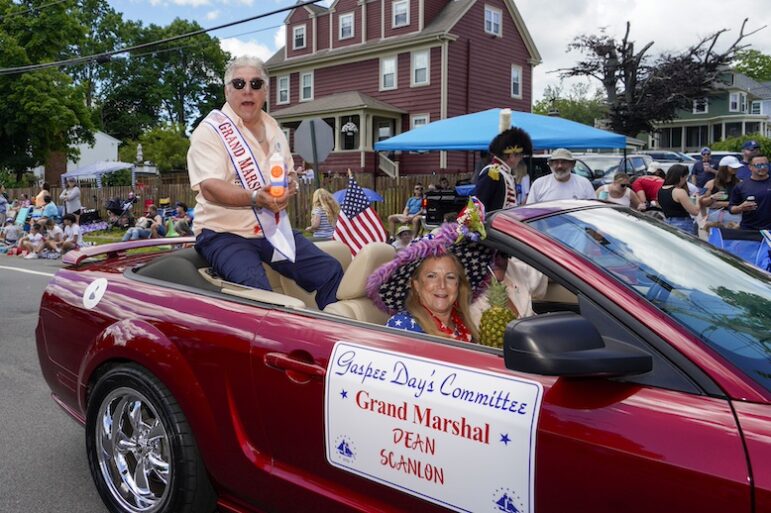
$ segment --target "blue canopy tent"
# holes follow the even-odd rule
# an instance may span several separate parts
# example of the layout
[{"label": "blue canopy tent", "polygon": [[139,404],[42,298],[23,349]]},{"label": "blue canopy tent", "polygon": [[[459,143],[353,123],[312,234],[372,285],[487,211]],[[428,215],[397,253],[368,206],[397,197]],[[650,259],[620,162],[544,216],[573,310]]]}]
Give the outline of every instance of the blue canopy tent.
[{"label": "blue canopy tent", "polygon": [[[488,110],[436,121],[424,126],[413,129],[375,144],[376,151],[483,150],[487,150],[490,142],[498,133],[500,107]],[[624,149],[626,145],[626,136],[598,129],[569,120],[523,112],[511,111],[511,126],[522,128],[530,135],[535,149],[539,150],[559,148],[578,149]]]},{"label": "blue canopy tent", "polygon": [[158,175],[158,171],[155,167],[145,166],[136,166],[130,163],[110,161],[99,161],[60,175],[63,187],[67,178],[72,177],[82,179],[96,179],[98,187],[101,187],[101,179],[102,175],[125,169],[132,169],[132,187],[136,182],[136,175],[140,174],[151,175]]}]

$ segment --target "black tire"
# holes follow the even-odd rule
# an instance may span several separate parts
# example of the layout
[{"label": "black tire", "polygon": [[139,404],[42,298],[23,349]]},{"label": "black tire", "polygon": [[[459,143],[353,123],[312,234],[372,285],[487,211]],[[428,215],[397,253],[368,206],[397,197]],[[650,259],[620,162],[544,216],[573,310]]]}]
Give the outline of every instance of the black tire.
[{"label": "black tire", "polygon": [[128,364],[111,369],[98,379],[88,400],[86,424],[86,448],[91,474],[101,498],[112,513],[210,513],[216,510],[216,498],[189,425],[179,405],[169,391],[156,377],[140,366]]}]

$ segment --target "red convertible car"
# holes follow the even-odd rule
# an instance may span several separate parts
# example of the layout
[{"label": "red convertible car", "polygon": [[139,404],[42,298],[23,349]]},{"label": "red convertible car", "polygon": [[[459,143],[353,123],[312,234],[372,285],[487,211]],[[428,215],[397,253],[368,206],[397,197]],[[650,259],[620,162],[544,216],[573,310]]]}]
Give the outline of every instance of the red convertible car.
[{"label": "red convertible car", "polygon": [[387,317],[363,293],[368,275],[395,255],[388,244],[371,244],[354,258],[337,242],[319,243],[346,269],[336,303],[317,311],[313,297],[288,279],[268,271],[274,291],[260,291],[225,282],[211,272],[186,239],[175,239],[176,250],[132,255],[127,249],[170,242],[150,240],[71,251],[43,295],[36,335],[40,363],[54,400],[85,427],[88,462],[98,491],[111,512],[309,511],[314,512],[677,512],[771,512],[771,276],[703,242],[628,209],[596,202],[555,202],[520,207],[490,215],[485,243],[544,274],[547,286],[533,301],[534,315],[508,324],[502,350],[384,327]]}]

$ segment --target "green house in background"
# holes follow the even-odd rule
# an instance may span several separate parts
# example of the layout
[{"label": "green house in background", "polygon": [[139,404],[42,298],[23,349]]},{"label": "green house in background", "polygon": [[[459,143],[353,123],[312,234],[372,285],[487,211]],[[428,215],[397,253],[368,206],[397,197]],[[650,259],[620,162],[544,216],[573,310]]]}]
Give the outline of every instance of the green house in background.
[{"label": "green house in background", "polygon": [[705,146],[724,139],[749,134],[771,135],[771,82],[760,83],[738,72],[730,71],[723,76],[722,83],[706,98],[694,101],[692,111],[682,110],[677,118],[670,122],[653,124],[657,131],[649,136],[649,146],[653,148],[685,152],[694,152]]}]

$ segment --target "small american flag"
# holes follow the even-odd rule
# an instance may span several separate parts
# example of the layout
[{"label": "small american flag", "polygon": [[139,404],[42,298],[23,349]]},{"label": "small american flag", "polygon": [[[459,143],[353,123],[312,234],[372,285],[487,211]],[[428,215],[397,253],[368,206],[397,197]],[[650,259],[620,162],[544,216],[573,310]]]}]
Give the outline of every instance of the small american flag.
[{"label": "small american flag", "polygon": [[385,242],[387,238],[386,230],[376,211],[371,207],[370,203],[363,190],[352,176],[350,177],[348,187],[335,228],[334,238],[348,246],[354,256],[367,244],[371,242]]}]

